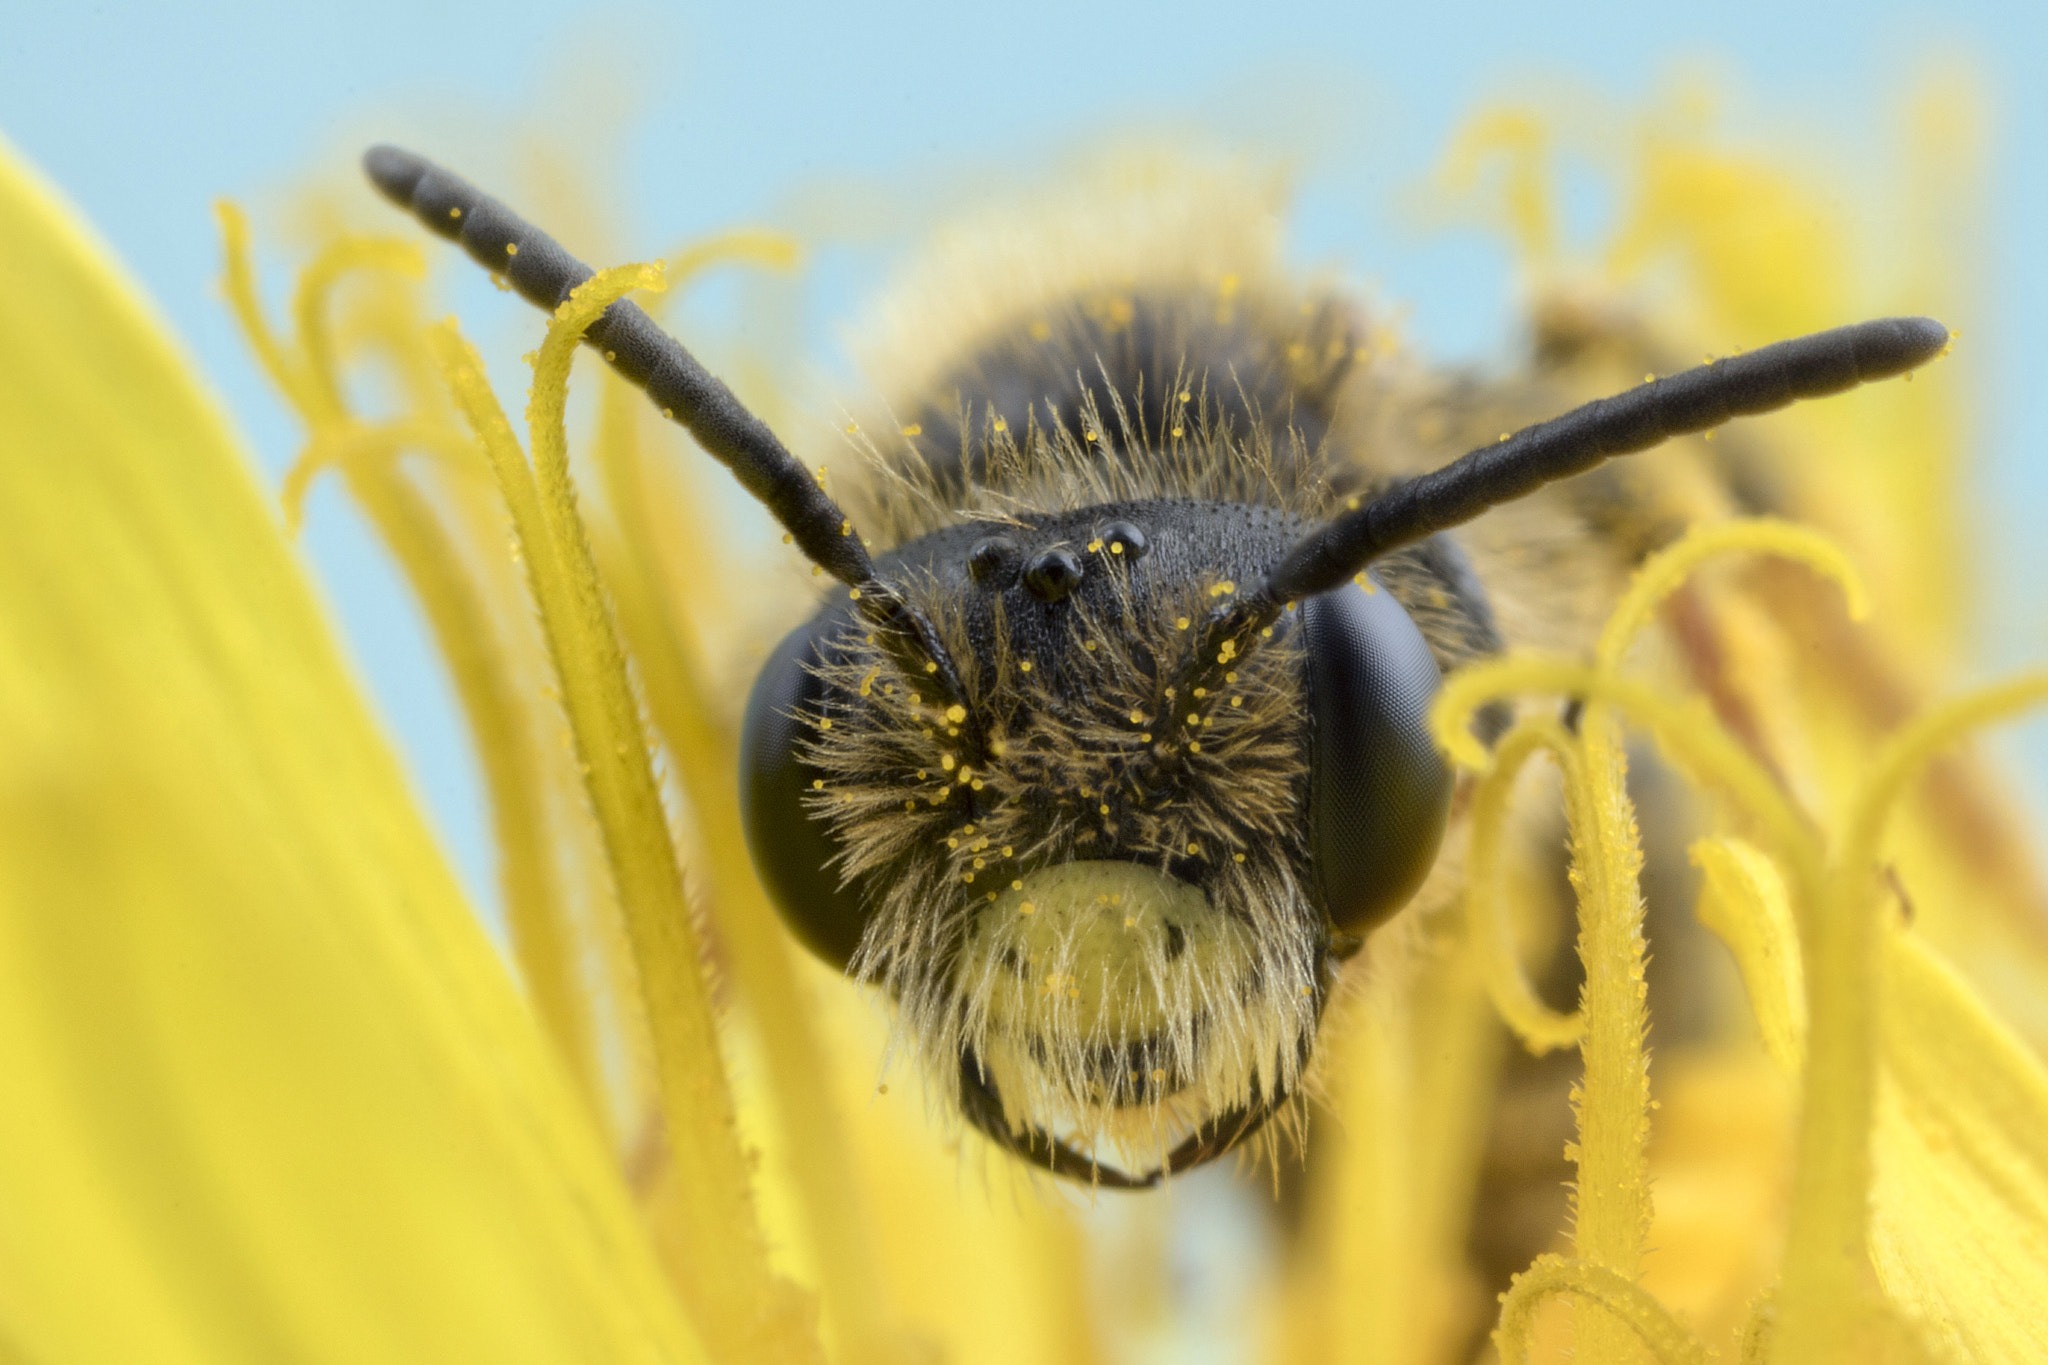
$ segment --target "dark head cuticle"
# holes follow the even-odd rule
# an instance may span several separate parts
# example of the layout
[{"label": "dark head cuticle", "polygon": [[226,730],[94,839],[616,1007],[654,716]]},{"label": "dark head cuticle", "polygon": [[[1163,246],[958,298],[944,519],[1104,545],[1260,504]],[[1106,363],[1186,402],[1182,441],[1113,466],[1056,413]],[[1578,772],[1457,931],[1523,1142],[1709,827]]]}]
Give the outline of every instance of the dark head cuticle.
[{"label": "dark head cuticle", "polygon": [[1034,597],[1047,604],[1061,602],[1080,585],[1083,577],[1083,568],[1078,558],[1065,549],[1052,549],[1040,553],[1031,560],[1024,573],[1025,585]]}]

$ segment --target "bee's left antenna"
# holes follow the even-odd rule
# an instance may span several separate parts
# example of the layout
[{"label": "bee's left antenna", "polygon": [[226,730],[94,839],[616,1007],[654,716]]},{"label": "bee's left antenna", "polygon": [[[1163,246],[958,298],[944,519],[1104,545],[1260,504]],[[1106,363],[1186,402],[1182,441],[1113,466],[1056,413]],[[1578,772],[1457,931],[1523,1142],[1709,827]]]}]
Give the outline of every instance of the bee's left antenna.
[{"label": "bee's left antenna", "polygon": [[1389,491],[1300,539],[1268,574],[1262,585],[1211,617],[1192,671],[1207,676],[1247,649],[1288,603],[1339,587],[1380,557],[1619,456],[1640,452],[1676,436],[1708,430],[1735,417],[1767,413],[1797,401],[1839,393],[1859,384],[1903,375],[1943,352],[1951,339],[1944,325],[1923,316],[1872,320],[1789,340],[1658,379],[1514,433]]},{"label": "bee's left antenna", "polygon": [[[643,389],[663,412],[679,422],[765,506],[809,559],[860,593],[861,612],[892,635],[913,640],[921,660],[935,664],[939,683],[956,700],[964,701],[958,672],[930,623],[878,576],[864,544],[845,514],[782,442],[680,343],[630,300],[619,300],[587,329],[584,338],[621,376]],[[364,153],[363,166],[373,185],[435,233],[458,243],[484,268],[505,278],[526,299],[551,313],[595,273],[542,231],[465,180],[415,154],[390,145],[376,145]],[[905,671],[921,677],[928,671],[920,664]]]}]

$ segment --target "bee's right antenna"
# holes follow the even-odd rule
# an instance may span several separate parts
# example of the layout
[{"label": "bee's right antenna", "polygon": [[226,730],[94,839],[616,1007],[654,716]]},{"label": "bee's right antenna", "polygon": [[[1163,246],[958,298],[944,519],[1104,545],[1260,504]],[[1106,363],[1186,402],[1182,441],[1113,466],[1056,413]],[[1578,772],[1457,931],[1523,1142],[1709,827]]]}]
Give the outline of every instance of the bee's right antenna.
[{"label": "bee's right antenna", "polygon": [[[636,304],[621,299],[586,330],[585,338],[621,376],[643,389],[665,414],[685,426],[703,449],[724,464],[785,528],[806,557],[857,592],[862,614],[907,650],[892,651],[913,678],[933,673],[951,701],[966,701],[957,670],[931,624],[880,578],[853,523],[772,431]],[[527,300],[551,312],[595,273],[543,232],[463,179],[404,149],[378,144],[363,154],[364,169],[378,189],[437,234],[458,242],[480,265],[505,278]]]},{"label": "bee's right antenna", "polygon": [[1296,543],[1256,590],[1211,616],[1194,669],[1197,684],[1247,651],[1289,603],[1343,585],[1376,559],[1618,456],[1646,450],[1672,437],[1708,430],[1735,417],[1765,413],[1799,400],[1835,394],[1862,383],[1902,375],[1942,353],[1950,340],[1946,327],[1930,318],[1877,319],[1786,341],[1659,379],[1501,438],[1333,520]]}]

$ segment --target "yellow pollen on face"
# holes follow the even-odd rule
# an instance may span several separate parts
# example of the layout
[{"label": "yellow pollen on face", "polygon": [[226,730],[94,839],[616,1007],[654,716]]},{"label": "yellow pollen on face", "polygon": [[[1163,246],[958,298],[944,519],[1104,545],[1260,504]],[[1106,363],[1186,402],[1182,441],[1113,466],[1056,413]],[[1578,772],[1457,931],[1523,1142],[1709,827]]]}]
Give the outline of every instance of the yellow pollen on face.
[{"label": "yellow pollen on face", "polygon": [[1009,845],[1004,845],[1000,851],[1002,857],[1009,858],[1013,856],[1013,848]]},{"label": "yellow pollen on face", "polygon": [[1110,552],[1116,555],[1120,555],[1124,553],[1124,546],[1122,542],[1115,542],[1110,547]]},{"label": "yellow pollen on face", "polygon": [[928,661],[925,665],[925,671],[929,674],[935,674],[939,668],[935,661]]},{"label": "yellow pollen on face", "polygon": [[1143,716],[1141,712],[1134,710],[1129,713],[1129,721],[1134,724],[1139,724],[1143,722]]},{"label": "yellow pollen on face", "polygon": [[1021,672],[1028,673],[1032,670],[1032,662],[1028,660],[1020,661],[1019,667]]},{"label": "yellow pollen on face", "polygon": [[1188,746],[1191,753],[1199,754],[1201,751],[1201,746],[1199,741],[1190,741]]},{"label": "yellow pollen on face", "polygon": [[[1031,915],[1035,913],[1036,908],[1033,903],[1027,901],[1022,903],[1019,908],[1020,915]],[[1012,889],[1022,889],[1020,884]]]},{"label": "yellow pollen on face", "polygon": [[900,433],[906,437],[915,437],[922,434],[922,425],[913,423],[902,428]]},{"label": "yellow pollen on face", "polygon": [[999,417],[994,419],[992,426],[994,431],[998,433],[1002,433],[1007,431],[1007,423],[1003,418]]},{"label": "yellow pollen on face", "polygon": [[1107,816],[1110,812],[1110,807],[1106,804],[1100,804],[1098,810],[1100,815]]},{"label": "yellow pollen on face", "polygon": [[828,730],[832,728],[832,721],[828,718],[819,720],[819,728],[822,730]]},{"label": "yellow pollen on face", "polygon": [[1022,880],[1013,880],[1011,884],[1011,890],[1021,890],[1023,885]]},{"label": "yellow pollen on face", "polygon": [[945,714],[948,720],[956,725],[962,723],[966,718],[966,709],[960,704],[956,703],[949,706]]},{"label": "yellow pollen on face", "polygon": [[1246,861],[1246,855],[1240,852],[1234,855],[1234,861],[1241,864]]},{"label": "yellow pollen on face", "polygon": [[458,206],[449,208],[449,217],[452,219],[460,219],[462,215],[462,209]]},{"label": "yellow pollen on face", "polygon": [[813,779],[811,787],[815,790],[822,790],[825,785],[823,779]]},{"label": "yellow pollen on face", "polygon": [[1176,629],[1184,631],[1190,628],[1191,622],[1190,618],[1183,616],[1176,619]]},{"label": "yellow pollen on face", "polygon": [[860,589],[856,588],[849,588],[849,598],[852,600],[859,600],[862,595]]},{"label": "yellow pollen on face", "polygon": [[507,256],[516,255],[518,251],[518,247],[516,243],[508,243],[506,248]]},{"label": "yellow pollen on face", "polygon": [[955,768],[956,764],[955,759],[951,754],[942,755],[941,765],[942,769],[949,772]]},{"label": "yellow pollen on face", "polygon": [[1233,696],[1230,700],[1230,705],[1234,708],[1242,707],[1241,706],[1243,700],[1242,696]]}]

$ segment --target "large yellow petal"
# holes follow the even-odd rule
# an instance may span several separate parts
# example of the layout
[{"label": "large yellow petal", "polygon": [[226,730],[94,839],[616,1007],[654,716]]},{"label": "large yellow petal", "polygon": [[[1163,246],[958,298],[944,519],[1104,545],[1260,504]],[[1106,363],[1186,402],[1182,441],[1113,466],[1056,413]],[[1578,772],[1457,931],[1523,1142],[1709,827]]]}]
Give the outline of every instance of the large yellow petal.
[{"label": "large yellow petal", "polygon": [[2024,1363],[2048,1359],[2048,1072],[2015,1036],[1987,1012],[1960,977],[1909,932],[1889,936],[1881,1024],[1886,1072],[1879,1090],[1874,1149],[1872,1256],[1888,1296],[1911,1311],[1959,1360]]},{"label": "large yellow petal", "polygon": [[449,876],[227,431],[155,321],[64,209],[0,146],[0,1356],[53,1361],[690,1360],[698,1357],[600,1141]]}]

